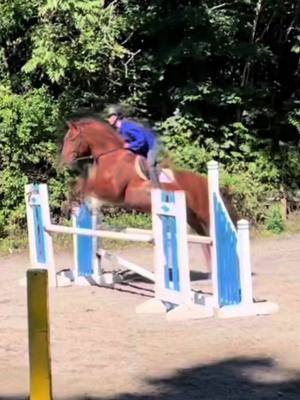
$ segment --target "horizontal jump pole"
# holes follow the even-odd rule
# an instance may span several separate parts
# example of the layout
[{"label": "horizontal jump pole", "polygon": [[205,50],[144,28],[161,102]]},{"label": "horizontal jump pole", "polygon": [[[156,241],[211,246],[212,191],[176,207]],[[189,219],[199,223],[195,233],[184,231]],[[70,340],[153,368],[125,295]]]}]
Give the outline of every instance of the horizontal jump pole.
[{"label": "horizontal jump pole", "polygon": [[[212,244],[212,240],[211,237],[207,236],[202,236],[190,234],[188,235],[187,236],[188,242],[193,243],[208,244]],[[133,233],[137,233],[145,235],[150,235],[152,234],[152,230],[149,230],[137,228],[127,228],[122,231],[125,233],[129,233],[129,234]]]},{"label": "horizontal jump pole", "polygon": [[45,231],[49,233],[54,233],[71,234],[75,235],[99,237],[103,238],[121,240],[128,240],[138,242],[153,243],[154,239],[153,240],[153,235],[133,233],[117,232],[108,231],[100,230],[95,230],[82,228],[78,228],[68,227],[51,224],[45,226]]},{"label": "horizontal jump pole", "polygon": [[144,277],[153,282],[155,282],[155,274],[127,260],[126,260],[119,256],[111,253],[105,250],[101,249],[98,253],[99,254],[103,257],[105,257],[112,261],[119,263],[122,267],[127,268],[132,271]]}]

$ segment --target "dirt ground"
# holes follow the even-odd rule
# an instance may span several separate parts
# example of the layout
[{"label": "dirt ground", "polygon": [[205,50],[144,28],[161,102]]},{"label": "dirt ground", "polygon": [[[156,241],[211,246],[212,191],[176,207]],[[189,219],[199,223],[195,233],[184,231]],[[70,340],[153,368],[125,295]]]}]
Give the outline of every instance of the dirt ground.
[{"label": "dirt ground", "polygon": [[[113,290],[99,287],[73,287],[52,289],[50,294],[51,341],[54,399],[154,400],[179,399],[235,400],[300,399],[300,263],[300,234],[285,238],[257,240],[252,242],[252,254],[254,294],[257,299],[267,299],[279,303],[280,309],[276,315],[222,320],[213,318],[194,321],[168,322],[163,315],[137,315],[134,307],[153,295],[152,286],[140,291],[140,282]],[[26,305],[26,288],[18,286],[18,280],[23,277],[29,265],[27,253],[0,258],[1,279],[0,284],[0,400],[26,399],[28,395],[28,355]],[[130,248],[120,252],[141,265],[152,266],[152,250],[144,247]],[[199,264],[199,250],[195,244],[191,249],[191,266],[194,271]],[[71,258],[69,254],[59,254],[56,261],[60,267],[68,266]]]}]

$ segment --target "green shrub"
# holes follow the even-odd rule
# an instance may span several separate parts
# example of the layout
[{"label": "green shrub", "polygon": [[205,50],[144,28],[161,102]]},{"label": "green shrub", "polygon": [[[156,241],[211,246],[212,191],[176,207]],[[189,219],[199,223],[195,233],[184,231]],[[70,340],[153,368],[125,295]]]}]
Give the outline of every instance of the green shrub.
[{"label": "green shrub", "polygon": [[104,209],[104,221],[105,225],[111,226],[112,228],[119,229],[129,228],[127,227],[142,229],[151,229],[152,227],[151,215],[133,211],[132,212],[122,209],[112,207]]},{"label": "green shrub", "polygon": [[273,233],[278,234],[282,233],[285,229],[285,224],[282,213],[282,210],[280,206],[276,204],[275,204],[273,205],[272,205],[267,213],[266,217],[265,224],[267,230]]},{"label": "green shrub", "polygon": [[59,167],[58,156],[57,136],[60,117],[60,110],[59,105],[44,88],[33,90],[24,95],[15,94],[7,87],[0,86],[0,236],[13,235],[25,228],[25,214],[24,187],[26,183],[48,182],[51,195],[51,205],[56,213],[60,213],[61,205],[67,191],[68,173]]},{"label": "green shrub", "polygon": [[234,199],[239,216],[248,219],[254,224],[261,223],[265,218],[269,203],[269,199],[273,197],[277,190],[269,183],[262,183],[258,176],[249,170],[246,169],[239,172],[231,172],[227,170],[223,170],[221,173],[221,185],[229,187]]}]

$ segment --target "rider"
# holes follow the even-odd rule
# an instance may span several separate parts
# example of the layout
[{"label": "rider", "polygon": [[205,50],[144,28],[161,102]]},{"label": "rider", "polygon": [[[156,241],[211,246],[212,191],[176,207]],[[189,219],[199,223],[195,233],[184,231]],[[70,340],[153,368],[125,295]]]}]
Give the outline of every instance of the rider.
[{"label": "rider", "polygon": [[159,149],[158,142],[155,133],[150,129],[134,121],[126,119],[122,107],[118,105],[111,105],[106,108],[105,115],[108,122],[111,126],[117,128],[119,132],[125,140],[124,148],[125,148],[135,153],[146,157],[151,181],[155,187],[159,186],[159,180],[156,168],[157,162],[157,156]]}]

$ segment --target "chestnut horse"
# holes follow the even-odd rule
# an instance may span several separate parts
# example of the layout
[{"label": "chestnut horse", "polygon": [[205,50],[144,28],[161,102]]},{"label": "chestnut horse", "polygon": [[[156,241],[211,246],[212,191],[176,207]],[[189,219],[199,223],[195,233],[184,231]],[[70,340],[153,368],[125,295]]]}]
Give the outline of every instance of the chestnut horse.
[{"label": "chestnut horse", "polygon": [[[91,175],[81,180],[81,189],[84,196],[95,198],[104,203],[120,205],[126,208],[147,212],[151,212],[151,184],[149,180],[142,179],[136,172],[135,163],[137,155],[124,148],[124,140],[118,132],[107,124],[94,118],[80,118],[68,122],[68,131],[64,139],[62,154],[63,162],[71,167],[81,158],[91,156],[94,162]],[[162,183],[160,188],[171,191],[182,190],[186,193],[187,207],[187,222],[199,235],[209,235],[209,217],[208,182],[206,177],[184,170],[173,172],[175,180],[171,183]],[[224,202],[229,204],[229,213],[234,210],[224,197]]]}]

